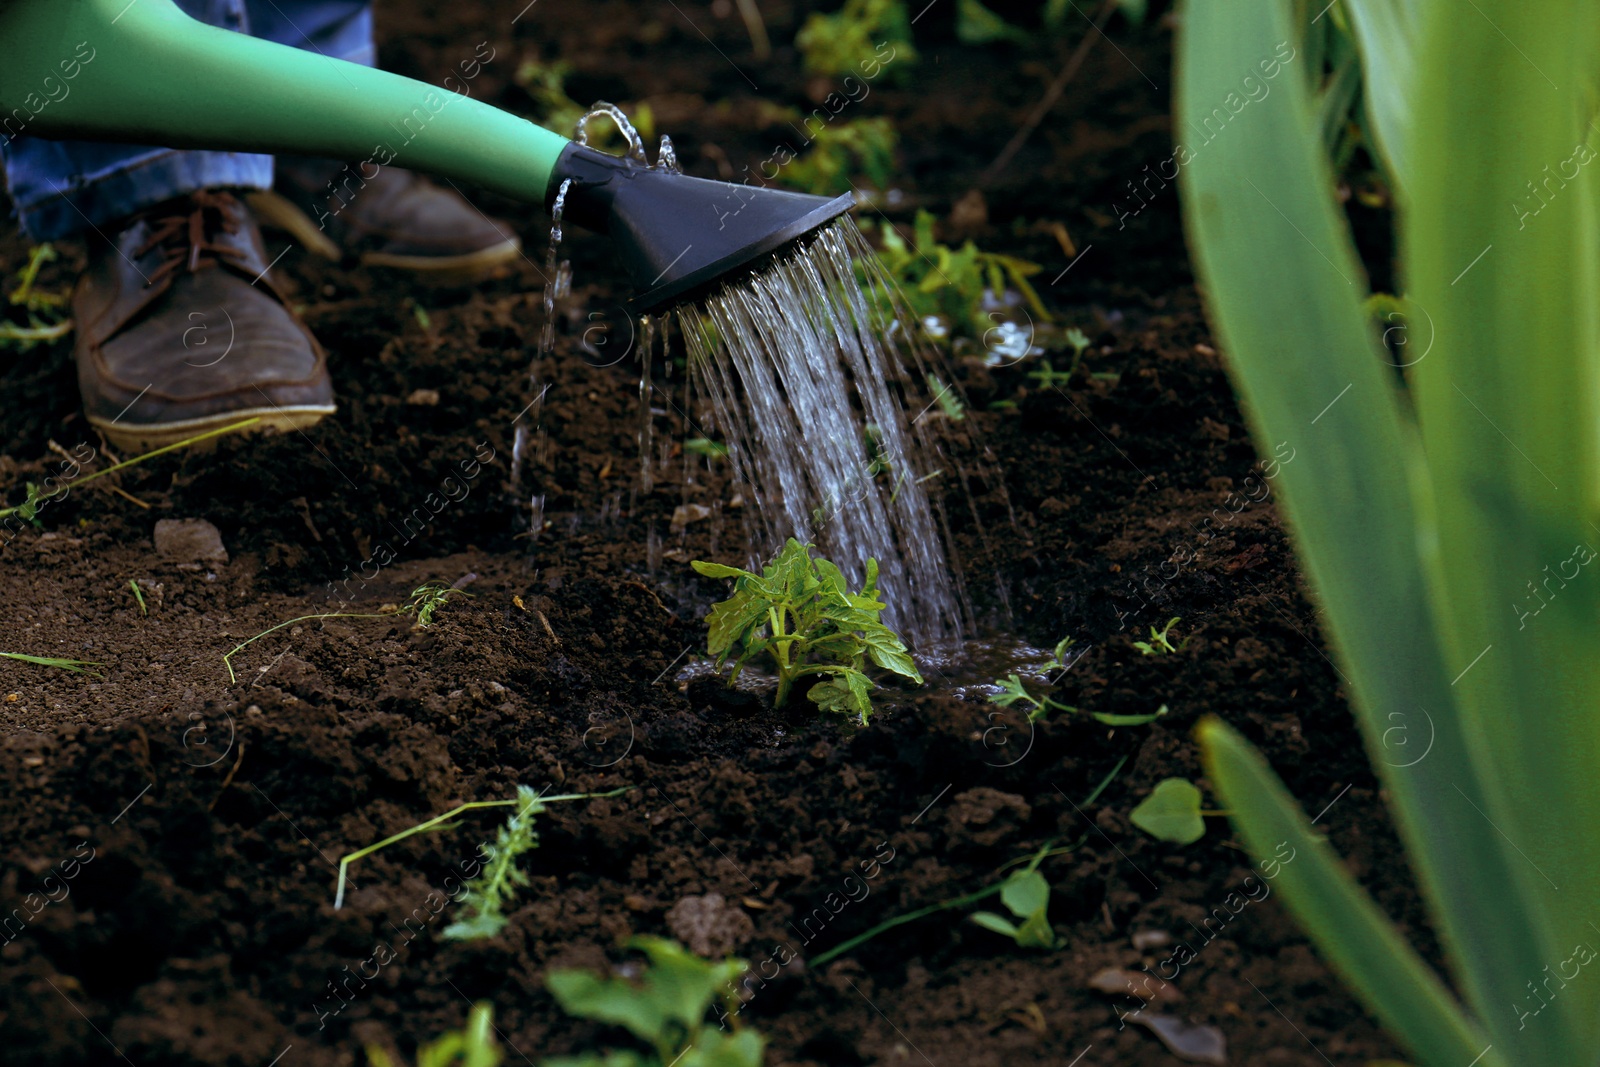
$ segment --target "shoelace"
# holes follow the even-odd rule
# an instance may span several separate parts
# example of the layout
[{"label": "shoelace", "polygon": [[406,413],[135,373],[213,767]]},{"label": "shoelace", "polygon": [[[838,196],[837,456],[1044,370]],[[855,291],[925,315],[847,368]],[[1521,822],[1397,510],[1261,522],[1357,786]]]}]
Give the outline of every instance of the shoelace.
[{"label": "shoelace", "polygon": [[200,189],[189,196],[187,205],[177,204],[166,213],[151,218],[152,231],[135,252],[136,258],[162,246],[165,258],[149,277],[147,286],[156,286],[182,269],[192,273],[204,268],[216,267],[225,259],[236,265],[245,265],[246,257],[243,251],[230,245],[217,243],[212,239],[219,233],[234,234],[239,231],[239,215],[244,209],[230,193]]}]

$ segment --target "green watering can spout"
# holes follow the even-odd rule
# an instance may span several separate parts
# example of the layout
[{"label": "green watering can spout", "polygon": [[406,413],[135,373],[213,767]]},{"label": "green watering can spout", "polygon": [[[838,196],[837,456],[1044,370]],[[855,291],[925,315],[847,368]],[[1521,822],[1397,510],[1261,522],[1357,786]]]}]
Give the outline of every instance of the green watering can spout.
[{"label": "green watering can spout", "polygon": [[566,218],[612,236],[640,294],[634,302],[644,312],[687,300],[849,210],[852,197],[829,198],[694,178],[600,153],[467,95],[393,74],[199,23],[167,0],[0,0],[0,142],[27,136],[157,144],[171,147],[331,157],[369,168],[395,165],[466,183],[548,208],[567,179]]}]

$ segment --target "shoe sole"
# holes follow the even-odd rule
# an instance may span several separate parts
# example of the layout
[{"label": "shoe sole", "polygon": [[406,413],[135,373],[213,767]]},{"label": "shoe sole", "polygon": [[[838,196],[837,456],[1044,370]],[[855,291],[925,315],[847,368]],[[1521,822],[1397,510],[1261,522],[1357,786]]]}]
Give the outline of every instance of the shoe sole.
[{"label": "shoe sole", "polygon": [[[402,270],[443,282],[476,281],[521,255],[521,241],[513,236],[497,244],[471,252],[448,256],[399,255],[375,252],[362,253],[357,260],[364,266]],[[282,195],[271,191],[259,191],[247,197],[250,206],[260,221],[288,233],[302,247],[331,261],[338,262],[343,258],[343,251],[307,214]]]},{"label": "shoe sole", "polygon": [[[223,429],[254,417],[260,419],[244,431],[251,433],[268,432],[285,433],[309,428],[336,411],[336,405],[296,405],[238,409],[205,417],[145,425],[125,424],[92,416],[87,419],[118,449],[137,454],[176,444],[211,431]],[[218,438],[214,437],[196,445],[198,451],[213,449]]]}]

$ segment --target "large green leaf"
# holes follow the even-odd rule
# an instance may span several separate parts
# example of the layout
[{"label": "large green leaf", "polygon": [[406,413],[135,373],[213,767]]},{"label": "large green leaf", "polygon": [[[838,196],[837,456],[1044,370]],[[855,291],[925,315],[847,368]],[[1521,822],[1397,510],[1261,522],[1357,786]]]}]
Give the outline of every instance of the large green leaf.
[{"label": "large green leaf", "polygon": [[1413,83],[1415,75],[1415,44],[1424,3],[1420,0],[1347,0],[1346,5],[1362,59],[1364,102],[1369,119],[1368,128],[1375,138],[1377,151],[1397,192],[1403,201],[1411,183],[1413,100]]},{"label": "large green leaf", "polygon": [[1510,1063],[1486,1051],[1490,1043],[1466,1017],[1439,980],[1344,869],[1323,838],[1318,835],[1262,759],[1242,738],[1216,718],[1208,718],[1197,728],[1208,776],[1231,809],[1249,850],[1266,873],[1277,872],[1272,882],[1296,917],[1310,929],[1334,934],[1317,938],[1323,954],[1365,998],[1391,1032],[1400,1037],[1423,1063],[1440,1067]]},{"label": "large green leaf", "polygon": [[[1462,993],[1491,1033],[1519,1051],[1515,1062],[1577,1063],[1562,1026],[1540,1025],[1517,1034],[1511,1004],[1527,994],[1525,984],[1560,953],[1525,891],[1524,862],[1468,801],[1483,793],[1451,684],[1467,664],[1441,645],[1432,608],[1420,546],[1435,539],[1433,527],[1413,500],[1412,478],[1426,485],[1425,457],[1390,365],[1362,308],[1366,283],[1333,197],[1333,187],[1304,76],[1278,76],[1268,97],[1241,104],[1240,74],[1283,52],[1297,36],[1282,2],[1242,5],[1224,0],[1190,0],[1180,49],[1177,128],[1210,137],[1180,156],[1186,229],[1213,320],[1259,445],[1281,458],[1275,482],[1361,725]],[[1329,953],[1340,930],[1312,929],[1320,947]]]},{"label": "large green leaf", "polygon": [[[1426,437],[1432,519],[1425,560],[1456,705],[1479,775],[1450,798],[1488,835],[1509,845],[1523,909],[1543,923],[1543,958],[1517,980],[1539,982],[1580,941],[1596,938],[1600,851],[1586,829],[1600,821],[1600,733],[1596,717],[1600,678],[1594,626],[1600,615],[1600,577],[1586,564],[1600,540],[1600,230],[1596,210],[1597,154],[1590,148],[1600,59],[1600,24],[1592,5],[1571,0],[1479,0],[1471,13],[1431,2],[1418,39],[1412,140],[1414,184],[1401,239],[1408,294],[1434,325],[1434,352],[1413,368],[1418,415]],[[1538,1021],[1522,1030],[1504,1000],[1485,1021],[1507,1049],[1547,1029],[1566,1036],[1549,1063],[1593,1063],[1600,1059],[1600,981],[1570,981]]]}]

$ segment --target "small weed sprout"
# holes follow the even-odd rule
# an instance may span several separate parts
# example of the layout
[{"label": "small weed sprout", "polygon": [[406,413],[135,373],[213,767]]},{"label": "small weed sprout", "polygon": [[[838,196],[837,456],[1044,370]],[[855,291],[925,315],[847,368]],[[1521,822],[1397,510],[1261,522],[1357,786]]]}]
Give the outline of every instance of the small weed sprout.
[{"label": "small weed sprout", "polygon": [[18,283],[8,296],[9,305],[20,309],[27,322],[20,324],[0,316],[0,347],[15,347],[22,352],[36,345],[60,338],[72,329],[73,323],[61,313],[68,300],[67,294],[42,291],[35,286],[42,265],[59,257],[51,244],[45,243],[32,248],[27,264],[15,275]]},{"label": "small weed sprout", "polygon": [[1051,886],[1034,866],[1030,865],[1009,875],[998,890],[1002,902],[1021,924],[1015,923],[993,912],[980,911],[969,916],[970,920],[978,925],[1011,938],[1021,948],[1056,948],[1060,943],[1047,915]]},{"label": "small weed sprout", "polygon": [[709,615],[708,649],[719,667],[737,652],[729,686],[752,659],[769,654],[779,670],[775,708],[785,706],[795,680],[810,674],[824,677],[806,695],[823,710],[857,715],[864,726],[873,708],[868,694],[875,685],[865,672],[867,661],[921,685],[922,678],[899,635],[878,620],[886,605],[878,599],[876,560],[868,560],[866,581],[860,592],[850,593],[841,570],[829,560],[811,557],[811,547],[792,538],[760,575],[733,567],[693,560],[692,567],[706,577],[736,579],[732,596],[714,605]]},{"label": "small weed sprout", "polygon": [[36,517],[40,505],[45,501],[64,495],[70,487],[80,486],[96,479],[145,462],[165,453],[184,448],[208,439],[245,429],[260,421],[260,416],[254,416],[228,426],[206,432],[150,451],[100,470],[79,477],[70,485],[48,494],[41,494],[37,486],[31,483],[27,484],[27,497],[23,503],[15,506],[0,508],[0,519],[16,513],[37,526],[43,526]]},{"label": "small weed sprout", "polygon": [[[652,1054],[616,1051],[545,1060],[543,1067],[751,1067],[761,1067],[764,1041],[753,1029],[737,1027],[733,984],[748,968],[742,960],[706,961],[666,939],[642,936],[631,939],[627,946],[643,951],[650,961],[636,981],[601,977],[584,970],[554,970],[547,975],[546,985],[564,1011],[573,1016],[622,1027],[651,1046]],[[721,998],[723,1013],[734,1028],[731,1034],[706,1021],[706,1013]]]},{"label": "small weed sprout", "polygon": [[[1027,718],[1032,723],[1042,719],[1052,710],[1075,714],[1087,714],[1098,722],[1112,727],[1145,725],[1169,713],[1165,703],[1154,713],[1142,714],[1124,714],[1101,712],[1083,712],[1077,707],[1055,701],[1048,696],[1040,697],[1033,695],[1017,673],[993,681],[1000,691],[990,695],[989,702],[1006,708],[1021,703],[1028,707]],[[1070,636],[1057,644],[1050,659],[1040,666],[1039,673],[1065,670],[1067,666],[1064,658],[1073,641]]]},{"label": "small weed sprout", "polygon": [[[893,917],[812,957],[807,964],[816,969],[889,930],[939,912],[967,906],[1018,885],[1019,876],[1036,873],[1046,859],[1074,851],[1088,839],[1086,830],[1074,843],[1057,847],[1053,839],[1029,856],[1019,857],[1002,866],[1001,871],[1018,863],[1026,863],[1022,870],[983,889]],[[1024,921],[1019,930],[1028,926],[1028,919],[1035,914],[1042,914],[1046,903],[1024,909],[1028,914],[1022,914],[1012,908],[1013,903],[1019,906],[1035,904],[1037,900],[1037,885],[1013,889],[1011,900],[1007,902],[1007,908]],[[1130,757],[1124,755],[1078,806],[1084,809],[1090,808],[1112,782]],[[1043,936],[1036,924],[1027,937]],[[1055,936],[1046,919],[1042,922],[1050,937]],[[979,924],[996,928],[985,921]]]},{"label": "small weed sprout", "polygon": [[[527,807],[526,794],[534,792],[519,785],[517,799],[466,802],[443,814],[408,828],[378,842],[343,856],[339,863],[334,908],[341,909],[344,899],[349,867],[353,862],[413,836],[439,829],[453,828],[457,817],[469,811],[501,807],[517,806],[520,812]],[[566,794],[551,796],[533,793],[541,809],[553,803],[611,797],[627,792],[632,786],[624,786],[607,792],[583,794]],[[506,891],[502,886],[500,898],[502,902],[506,899]],[[538,842],[534,837],[534,844],[522,849],[523,854]],[[517,858],[512,855],[507,857],[508,862]]]},{"label": "small weed sprout", "polygon": [[427,582],[413,590],[406,603],[392,610],[369,613],[353,613],[341,612],[319,613],[294,618],[270,627],[236,646],[222,657],[231,683],[238,682],[231,661],[234,656],[254,642],[276,631],[301,622],[337,618],[387,618],[399,616],[409,616],[415,619],[414,629],[424,628],[432,623],[434,614],[454,596],[468,597],[472,595],[438,582]]},{"label": "small weed sprout", "polygon": [[946,383],[936,374],[930,372],[926,376],[927,385],[934,398],[934,402],[938,404],[943,414],[953,421],[962,421],[965,416],[965,407],[960,395],[956,393],[951,385]]},{"label": "small weed sprout", "polygon": [[1151,641],[1139,641],[1133,642],[1133,647],[1139,650],[1142,655],[1170,654],[1178,652],[1187,645],[1187,638],[1182,644],[1175,646],[1171,643],[1169,636],[1172,626],[1179,621],[1181,617],[1173,617],[1158,631],[1154,626],[1150,627]]},{"label": "small weed sprout", "polygon": [[1035,369],[1029,372],[1026,377],[1035,382],[1040,390],[1060,388],[1069,384],[1078,362],[1075,358],[1072,368],[1066,371],[1056,371],[1048,358],[1043,358]]},{"label": "small weed sprout", "polygon": [[[468,1021],[464,1030],[448,1032],[418,1048],[416,1067],[499,1067],[503,1056],[493,1036],[492,1007],[486,1003],[477,1003],[471,1007]],[[364,1049],[369,1067],[400,1067],[386,1049],[376,1044],[366,1044]]]},{"label": "small weed sprout", "polygon": [[1067,373],[1069,379],[1080,365],[1083,355],[1092,342],[1077,326],[1066,329],[1064,336],[1066,341],[1073,348],[1073,361]]},{"label": "small weed sprout", "polygon": [[520,857],[538,847],[539,839],[533,827],[534,818],[544,811],[544,805],[536,791],[529,787],[518,785],[519,808],[497,832],[495,843],[484,847],[490,858],[480,875],[467,883],[462,899],[470,911],[468,918],[449,924],[442,933],[445,938],[456,940],[476,940],[496,936],[509,922],[503,907],[514,897],[516,890],[529,884],[528,875],[516,865]]},{"label": "small weed sprout", "polygon": [[147,606],[140,587],[135,579],[130,579],[129,586],[134,596],[142,616],[148,616]]}]

